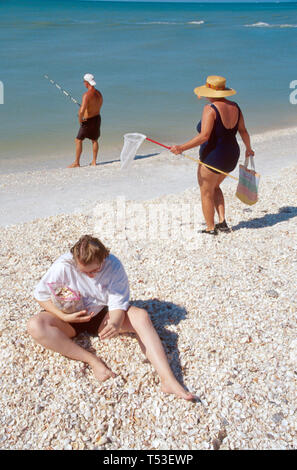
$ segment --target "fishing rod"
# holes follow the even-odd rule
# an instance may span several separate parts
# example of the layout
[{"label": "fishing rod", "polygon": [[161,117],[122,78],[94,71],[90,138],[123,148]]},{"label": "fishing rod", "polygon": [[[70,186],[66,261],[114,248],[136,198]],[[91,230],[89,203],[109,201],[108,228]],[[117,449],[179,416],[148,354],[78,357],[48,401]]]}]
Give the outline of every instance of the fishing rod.
[{"label": "fishing rod", "polygon": [[56,88],[60,90],[63,94],[71,99],[71,101],[78,105],[80,107],[81,105],[76,99],[72,97],[70,93],[65,90],[57,83],[53,80],[49,78],[49,76],[45,74],[44,77],[45,78],[52,84],[56,86]]}]

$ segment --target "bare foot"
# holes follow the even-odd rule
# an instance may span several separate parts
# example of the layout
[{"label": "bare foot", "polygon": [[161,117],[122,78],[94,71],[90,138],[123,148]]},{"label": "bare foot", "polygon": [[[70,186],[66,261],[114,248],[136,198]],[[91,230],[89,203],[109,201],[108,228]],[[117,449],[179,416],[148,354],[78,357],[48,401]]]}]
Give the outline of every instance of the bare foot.
[{"label": "bare foot", "polygon": [[114,373],[108,368],[99,360],[97,358],[97,360],[88,365],[90,365],[93,371],[96,378],[101,382],[102,382],[110,378],[112,378],[116,377],[116,374]]},{"label": "bare foot", "polygon": [[97,165],[96,162],[93,162],[89,165],[92,166],[96,166]]},{"label": "bare foot", "polygon": [[186,391],[177,381],[173,382],[166,382],[162,383],[161,387],[161,391],[165,393],[171,394],[175,394],[177,397],[182,398],[189,401],[195,401],[196,397],[192,394],[191,393]]},{"label": "bare foot", "polygon": [[80,167],[80,164],[73,162],[75,163],[73,163],[66,168],[71,168]]}]

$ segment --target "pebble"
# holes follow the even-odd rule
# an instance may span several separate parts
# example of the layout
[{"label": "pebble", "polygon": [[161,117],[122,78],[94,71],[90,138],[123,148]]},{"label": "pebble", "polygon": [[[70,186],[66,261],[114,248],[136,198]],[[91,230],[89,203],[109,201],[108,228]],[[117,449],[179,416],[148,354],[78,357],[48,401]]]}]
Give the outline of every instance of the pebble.
[{"label": "pebble", "polygon": [[100,446],[102,446],[112,441],[111,440],[108,436],[102,436],[97,443]]},{"label": "pebble", "polygon": [[279,296],[278,292],[272,289],[270,289],[266,291],[266,294],[270,297],[274,298],[278,298]]},{"label": "pebble", "polygon": [[278,424],[279,423],[284,419],[284,417],[283,413],[279,412],[281,413],[277,413],[272,416],[273,421]]}]

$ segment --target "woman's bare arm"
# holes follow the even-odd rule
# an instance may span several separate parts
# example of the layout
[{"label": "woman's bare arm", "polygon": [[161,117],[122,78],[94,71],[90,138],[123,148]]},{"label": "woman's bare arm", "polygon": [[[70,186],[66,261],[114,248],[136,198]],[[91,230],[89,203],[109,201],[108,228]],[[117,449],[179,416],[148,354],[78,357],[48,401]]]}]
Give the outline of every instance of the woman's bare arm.
[{"label": "woman's bare arm", "polygon": [[251,148],[250,137],[245,125],[245,124],[242,112],[241,114],[240,112],[240,117],[238,127],[238,131],[243,141],[246,148],[246,150],[245,155],[247,159],[250,156],[254,156],[254,152]]},{"label": "woman's bare arm", "polygon": [[170,148],[170,151],[175,154],[179,154],[186,150],[196,147],[201,145],[208,140],[212,131],[214,125],[215,119],[215,111],[208,105],[203,109],[202,120],[201,133],[200,133],[192,139],[181,145],[177,145]]}]

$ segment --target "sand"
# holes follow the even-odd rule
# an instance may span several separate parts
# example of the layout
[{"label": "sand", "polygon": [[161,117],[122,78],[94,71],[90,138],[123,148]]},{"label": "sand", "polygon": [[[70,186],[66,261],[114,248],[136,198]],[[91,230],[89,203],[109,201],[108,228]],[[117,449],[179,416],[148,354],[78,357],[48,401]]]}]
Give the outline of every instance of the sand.
[{"label": "sand", "polygon": [[[43,168],[0,175],[0,195],[1,199],[0,214],[0,226],[5,226],[63,213],[68,214],[91,210],[97,201],[112,200],[121,195],[127,199],[138,200],[148,200],[167,194],[182,193],[185,189],[197,186],[196,169],[196,164],[192,161],[183,157],[174,155],[168,151],[160,152],[160,147],[144,143],[138,151],[137,158],[129,171],[120,171],[119,155],[115,154],[113,161],[104,163],[105,155],[99,155],[98,164],[96,168],[88,166],[91,159],[86,156],[81,159],[82,168],[66,169],[67,165],[71,163],[71,156],[68,160],[61,158],[60,167],[52,168],[50,160],[48,169]],[[256,167],[263,177],[273,175],[277,176],[281,169],[296,163],[296,148],[297,128],[291,128],[252,136],[252,145],[255,152]],[[198,159],[198,151],[196,149],[185,152],[190,156]],[[224,186],[234,185],[234,181],[228,177],[223,183]],[[244,154],[242,143],[239,138],[241,148],[242,162]],[[238,167],[232,174],[238,177]]]}]

